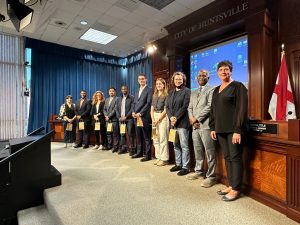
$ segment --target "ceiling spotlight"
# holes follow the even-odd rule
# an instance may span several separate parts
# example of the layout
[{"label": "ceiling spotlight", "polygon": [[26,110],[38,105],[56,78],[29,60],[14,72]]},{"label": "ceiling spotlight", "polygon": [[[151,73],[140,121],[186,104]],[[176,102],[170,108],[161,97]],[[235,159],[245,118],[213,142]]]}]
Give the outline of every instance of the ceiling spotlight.
[{"label": "ceiling spotlight", "polygon": [[7,13],[11,20],[15,28],[18,32],[24,28],[31,23],[33,14],[33,9],[32,9],[16,0],[7,0]]},{"label": "ceiling spotlight", "polygon": [[83,20],[79,22],[81,23],[79,24],[83,25],[87,25],[88,23],[88,22]]},{"label": "ceiling spotlight", "polygon": [[154,44],[150,44],[147,48],[147,52],[150,54],[154,53],[157,49],[157,48]]}]

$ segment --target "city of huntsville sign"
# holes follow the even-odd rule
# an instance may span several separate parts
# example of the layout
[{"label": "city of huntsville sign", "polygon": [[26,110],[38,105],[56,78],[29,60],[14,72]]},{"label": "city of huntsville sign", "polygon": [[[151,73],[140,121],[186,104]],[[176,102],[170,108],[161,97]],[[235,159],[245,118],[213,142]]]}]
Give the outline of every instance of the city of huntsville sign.
[{"label": "city of huntsville sign", "polygon": [[245,2],[243,3],[220,13],[214,16],[199,22],[198,23],[191,26],[174,34],[174,39],[177,40],[183,38],[183,37],[200,30],[204,28],[206,28],[214,24],[216,24],[235,15],[239,14],[246,11],[248,8],[248,2]]}]

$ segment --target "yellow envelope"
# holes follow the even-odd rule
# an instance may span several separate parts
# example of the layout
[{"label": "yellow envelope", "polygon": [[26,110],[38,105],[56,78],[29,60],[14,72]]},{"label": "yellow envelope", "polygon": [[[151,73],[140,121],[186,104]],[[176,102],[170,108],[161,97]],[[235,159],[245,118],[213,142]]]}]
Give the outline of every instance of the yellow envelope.
[{"label": "yellow envelope", "polygon": [[67,123],[66,127],[66,131],[72,131],[73,125],[72,123]]},{"label": "yellow envelope", "polygon": [[100,122],[95,122],[95,131],[100,131]]},{"label": "yellow envelope", "polygon": [[141,117],[137,117],[137,127],[143,127],[143,122]]},{"label": "yellow envelope", "polygon": [[176,129],[170,129],[169,136],[169,142],[171,142],[175,143],[176,141],[176,133],[177,133]]},{"label": "yellow envelope", "polygon": [[126,132],[126,124],[120,124],[120,134],[125,134]]},{"label": "yellow envelope", "polygon": [[79,122],[79,130],[84,130],[84,122],[80,121],[82,122]]},{"label": "yellow envelope", "polygon": [[112,132],[113,130],[112,123],[108,123],[107,126],[107,132]]}]

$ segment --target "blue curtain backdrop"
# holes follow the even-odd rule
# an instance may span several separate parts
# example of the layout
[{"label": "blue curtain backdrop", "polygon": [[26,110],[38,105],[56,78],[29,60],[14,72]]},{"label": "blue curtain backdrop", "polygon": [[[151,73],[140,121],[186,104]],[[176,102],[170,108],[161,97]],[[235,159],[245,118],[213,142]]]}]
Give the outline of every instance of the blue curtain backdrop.
[{"label": "blue curtain backdrop", "polygon": [[93,93],[99,89],[108,97],[108,88],[114,86],[117,90],[117,95],[120,95],[120,89],[123,84],[128,85],[132,95],[138,90],[137,74],[144,73],[148,76],[148,82],[151,87],[152,80],[152,66],[151,59],[142,53],[138,53],[128,58],[121,58],[109,56],[72,48],[30,39],[26,39],[26,47],[32,49],[31,95],[29,116],[28,133],[44,125],[48,131],[48,119],[51,114],[58,114],[60,105],[65,102],[65,96],[69,94],[73,96],[73,102],[75,103],[79,97],[80,90],[87,90],[88,98],[92,98]]}]

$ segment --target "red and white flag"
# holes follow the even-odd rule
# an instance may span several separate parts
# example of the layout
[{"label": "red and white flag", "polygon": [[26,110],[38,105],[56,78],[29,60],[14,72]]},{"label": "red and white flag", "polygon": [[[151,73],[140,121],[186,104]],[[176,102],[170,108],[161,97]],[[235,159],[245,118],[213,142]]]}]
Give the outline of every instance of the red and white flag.
[{"label": "red and white flag", "polygon": [[276,82],[275,88],[270,101],[269,106],[268,112],[269,112],[272,118],[272,120],[282,120],[295,119],[296,117],[295,104],[288,73],[287,69],[286,60],[284,52],[282,54],[280,68]]}]

